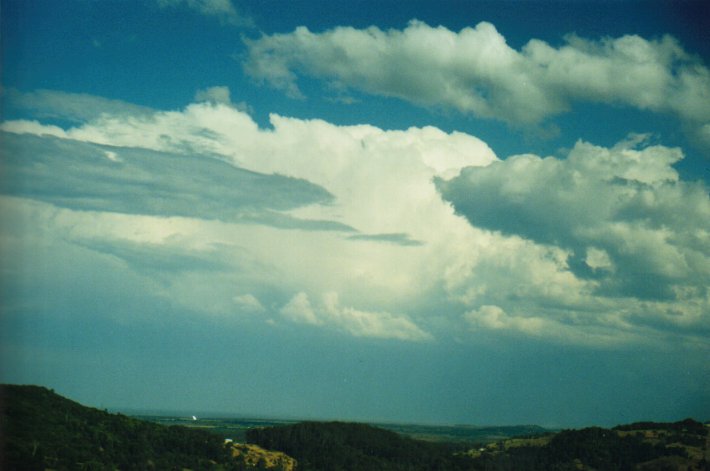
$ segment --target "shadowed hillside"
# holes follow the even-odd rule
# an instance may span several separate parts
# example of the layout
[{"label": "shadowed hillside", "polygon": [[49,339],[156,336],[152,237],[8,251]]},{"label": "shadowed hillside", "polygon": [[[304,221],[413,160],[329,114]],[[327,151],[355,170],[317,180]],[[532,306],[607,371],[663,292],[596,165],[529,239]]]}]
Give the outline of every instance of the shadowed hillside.
[{"label": "shadowed hillside", "polygon": [[2,389],[2,429],[3,445],[1,470],[43,470],[48,468],[59,470],[90,469],[196,469],[233,470],[248,469],[238,460],[233,459],[222,438],[208,432],[177,426],[168,427],[90,408],[64,398],[43,387],[4,385]]},{"label": "shadowed hillside", "polygon": [[449,470],[470,469],[470,460],[465,457],[456,456],[454,446],[446,444],[417,440],[401,436],[394,432],[364,424],[335,422],[305,422],[292,425],[251,430],[247,432],[247,440],[269,449],[280,450],[297,459],[301,470]]}]

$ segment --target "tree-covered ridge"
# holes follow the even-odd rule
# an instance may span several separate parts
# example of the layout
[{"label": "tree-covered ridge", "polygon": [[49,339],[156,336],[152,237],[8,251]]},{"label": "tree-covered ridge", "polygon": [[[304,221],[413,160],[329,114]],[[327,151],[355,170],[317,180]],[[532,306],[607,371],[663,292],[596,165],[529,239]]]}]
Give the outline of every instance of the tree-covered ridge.
[{"label": "tree-covered ridge", "polygon": [[681,470],[707,470],[708,430],[702,423],[688,419],[675,423],[640,423],[616,427],[612,429],[593,427],[577,430],[563,430],[536,444],[507,446],[507,440],[491,445],[478,452],[468,454],[475,459],[475,470],[507,470],[553,471],[584,470],[625,471],[642,470],[654,471]]},{"label": "tree-covered ridge", "polygon": [[364,424],[330,422],[324,423],[312,422],[250,430],[246,433],[248,440],[266,448],[280,450],[297,459],[302,471],[351,470],[401,470],[542,471],[595,470],[601,471],[666,470],[707,470],[707,428],[701,423],[689,419],[675,424],[655,424],[653,429],[640,429],[625,427],[621,430],[592,427],[579,430],[567,430],[546,436],[525,440],[505,440],[465,452],[458,449],[462,444],[452,445],[416,440]]},{"label": "tree-covered ridge", "polygon": [[291,425],[258,429],[253,429],[247,432],[247,440],[265,448],[279,450],[297,459],[300,471],[323,470],[336,471],[340,470],[363,471],[406,470],[456,470],[471,469],[468,464],[469,459],[455,455],[456,448],[451,445],[422,441],[404,437],[394,432],[360,423],[326,422],[304,422]]},{"label": "tree-covered ridge", "polygon": [[707,470],[709,437],[707,426],[690,419],[674,423],[639,423],[607,429],[596,427],[526,438],[509,439],[475,447],[460,441],[450,443],[419,440],[367,424],[334,422],[304,422],[278,426],[253,428],[247,431],[247,439],[251,444],[225,444],[222,435],[179,425],[166,426],[86,407],[38,386],[1,386],[0,437],[4,438],[0,452],[0,470],[31,470],[118,469],[122,470],[165,469],[222,470],[267,469],[297,471],[390,471],[444,471],[562,471],[573,470],[624,471]]},{"label": "tree-covered ridge", "polygon": [[206,469],[225,470],[244,469],[240,462],[232,459],[221,437],[204,431],[177,426],[167,427],[84,406],[64,398],[45,388],[36,386],[2,385],[2,410],[1,420],[3,443],[1,470],[43,470],[49,468],[57,470],[92,469]]}]

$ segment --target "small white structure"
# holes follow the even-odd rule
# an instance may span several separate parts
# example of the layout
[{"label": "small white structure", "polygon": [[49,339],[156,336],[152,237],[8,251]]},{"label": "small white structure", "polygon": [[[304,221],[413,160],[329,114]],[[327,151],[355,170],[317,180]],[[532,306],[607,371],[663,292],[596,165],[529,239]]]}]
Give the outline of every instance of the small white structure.
[{"label": "small white structure", "polygon": [[193,421],[196,421],[197,419],[197,417],[193,415],[192,418]]}]

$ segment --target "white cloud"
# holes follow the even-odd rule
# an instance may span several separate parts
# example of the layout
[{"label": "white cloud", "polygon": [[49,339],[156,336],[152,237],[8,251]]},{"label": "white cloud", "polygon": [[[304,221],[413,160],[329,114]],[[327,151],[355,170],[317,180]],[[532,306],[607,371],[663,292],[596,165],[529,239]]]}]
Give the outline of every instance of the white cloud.
[{"label": "white cloud", "polygon": [[633,35],[595,41],[569,35],[562,46],[554,47],[543,41],[532,38],[521,50],[512,49],[492,24],[484,22],[457,32],[412,21],[404,30],[382,30],[376,27],[364,29],[339,27],[318,34],[301,27],[290,33],[267,35],[255,40],[247,40],[248,56],[244,63],[245,70],[257,80],[264,81],[294,97],[303,97],[297,83],[299,74],[327,80],[338,90],[352,88],[375,94],[396,97],[427,106],[442,106],[483,117],[500,119],[512,123],[535,124],[550,116],[567,111],[575,101],[622,104],[646,110],[675,114],[695,128],[701,128],[710,122],[710,71],[697,59],[686,53],[678,42],[670,36],[649,40]]},{"label": "white cloud", "polygon": [[241,111],[249,113],[253,112],[252,108],[247,104],[245,102],[233,103],[231,99],[231,92],[228,86],[214,86],[199,90],[195,94],[194,101],[197,103],[210,103],[214,105],[224,105],[233,107]]},{"label": "white cloud", "polygon": [[530,155],[516,156],[483,168],[471,167],[452,180],[439,182],[442,193],[475,226],[521,236],[542,244],[557,245],[570,251],[572,258],[587,261],[571,268],[578,276],[585,277],[582,265],[594,268],[615,266],[616,270],[603,279],[600,289],[641,297],[673,296],[672,287],[678,284],[705,285],[710,281],[710,265],[708,239],[710,232],[710,200],[703,184],[680,181],[671,165],[682,158],[681,150],[659,146],[648,146],[636,138],[608,149],[579,141],[566,159],[542,158]]},{"label": "white cloud", "polygon": [[[156,111],[129,116],[106,114],[67,130],[28,121],[2,123],[7,132],[32,135],[3,143],[38,141],[39,150],[51,145],[66,151],[52,153],[53,159],[65,156],[85,171],[100,164],[102,178],[82,184],[96,195],[79,206],[50,210],[61,202],[40,194],[42,203],[28,203],[26,192],[3,199],[18,212],[36,216],[23,218],[27,232],[39,231],[81,248],[84,255],[119,263],[135,277],[146,277],[152,295],[191,312],[226,315],[279,305],[277,319],[356,336],[419,341],[454,336],[466,326],[497,333],[511,332],[545,339],[603,345],[649,339],[707,343],[703,333],[710,329],[710,274],[708,254],[710,210],[706,187],[681,180],[671,166],[683,156],[679,149],[647,145],[639,135],[608,149],[579,141],[565,160],[524,154],[500,162],[486,144],[472,136],[427,127],[388,132],[372,126],[337,126],[323,121],[271,116],[272,129],[260,129],[246,113],[220,103],[195,103],[180,111]],[[215,160],[222,162],[219,180],[236,170],[224,164],[259,173],[270,182],[289,177],[279,188],[322,187],[333,197],[326,201],[305,198],[302,206],[283,206],[276,213],[293,220],[338,223],[339,231],[321,226],[279,226],[266,221],[229,219],[231,186],[192,181],[213,166]],[[170,212],[151,215],[110,183],[120,177],[126,185],[156,179],[154,192],[140,193],[142,200],[178,193],[180,198],[162,198]],[[181,192],[159,183],[164,168],[188,174]],[[51,183],[69,193],[76,170],[58,166]],[[254,192],[257,204],[278,204],[277,192]],[[31,187],[34,172],[23,173],[25,188]],[[126,203],[132,212],[104,212]],[[189,155],[190,168],[172,165]],[[140,157],[140,162],[131,173],[124,167]],[[112,162],[105,152],[115,153],[122,161]]]},{"label": "white cloud", "polygon": [[592,247],[588,247],[587,249],[585,262],[592,270],[596,270],[600,269],[609,270],[613,269],[613,264],[609,255],[605,250]]},{"label": "white cloud", "polygon": [[312,307],[309,299],[306,293],[302,292],[299,292],[285,305],[281,308],[280,312],[282,316],[294,322],[318,325],[323,323],[316,314]]},{"label": "white cloud", "polygon": [[106,158],[113,162],[119,162],[122,160],[121,159],[116,152],[107,150],[105,153]]},{"label": "white cloud", "polygon": [[0,129],[7,132],[18,134],[31,134],[39,136],[53,136],[63,138],[67,137],[65,130],[57,126],[41,124],[39,121],[21,120],[14,120],[0,124]]},{"label": "white cloud", "polygon": [[233,300],[238,310],[250,313],[261,313],[266,311],[265,307],[261,303],[254,295],[250,294],[243,294],[243,295],[234,296]]},{"label": "white cloud", "polygon": [[12,88],[2,91],[5,106],[14,107],[33,112],[38,118],[58,118],[82,123],[96,118],[102,115],[123,116],[138,116],[151,113],[151,109],[122,101],[85,94],[42,89],[29,92],[23,92]]},{"label": "white cloud", "polygon": [[197,91],[195,95],[195,102],[208,102],[227,105],[231,104],[230,89],[225,86],[217,86]]},{"label": "white cloud", "polygon": [[625,337],[620,334],[620,325],[614,325],[612,329],[601,324],[593,325],[582,325],[562,322],[550,316],[538,316],[526,314],[511,315],[497,305],[484,305],[477,309],[466,312],[463,317],[468,326],[473,332],[484,331],[496,331],[500,333],[518,334],[538,338],[543,338],[557,342],[596,346],[605,345],[615,345],[626,343],[630,340],[639,341],[638,334],[633,332],[627,332]]},{"label": "white cloud", "polygon": [[664,329],[697,339],[710,327],[710,319],[701,312],[710,312],[710,198],[703,184],[681,181],[671,165],[683,157],[679,149],[648,145],[636,136],[609,149],[579,142],[564,160],[530,155],[517,156],[487,166],[464,169],[459,177],[438,183],[443,195],[472,225],[494,231],[497,239],[488,244],[488,252],[472,254],[460,269],[450,273],[447,286],[450,292],[472,307],[465,319],[478,328],[515,331],[573,341],[585,332],[593,342],[609,343],[658,339]]},{"label": "white cloud", "polygon": [[171,7],[186,7],[206,16],[214,16],[220,19],[221,22],[238,26],[252,26],[252,20],[237,10],[231,0],[156,0],[158,5],[162,8]]},{"label": "white cloud", "polygon": [[523,317],[510,317],[504,310],[497,306],[493,305],[482,305],[479,309],[468,312],[464,314],[464,318],[473,326],[479,326],[484,328],[497,330],[513,328],[531,334],[539,335],[545,326],[545,322],[541,318]]},{"label": "white cloud", "polygon": [[[120,117],[106,115],[83,126],[56,133],[80,143],[88,142],[111,146],[96,149],[103,155],[109,149],[125,160],[135,155],[137,146],[162,154],[144,154],[149,166],[134,174],[145,182],[162,175],[148,170],[170,154],[200,156],[208,168],[215,155],[252,171],[290,176],[312,182],[322,182],[335,199],[332,204],[313,204],[296,210],[285,208],[286,214],[302,221],[327,220],[357,229],[363,237],[350,239],[357,234],[286,232],[252,224],[216,225],[207,221],[181,225],[176,230],[183,243],[204,237],[202,245],[223,246],[227,251],[234,241],[264,268],[253,274],[263,289],[347,293],[348,306],[332,311],[343,331],[358,335],[423,338],[423,331],[416,331],[414,321],[387,313],[400,311],[418,293],[432,289],[438,282],[433,266],[443,263],[436,261],[442,247],[449,245],[449,238],[437,228],[446,227],[467,232],[468,226],[441,200],[432,181],[433,175],[454,175],[462,166],[486,164],[496,157],[481,140],[459,133],[448,134],[434,128],[385,131],[369,126],[338,127],[322,121],[304,121],[272,115],[273,130],[260,130],[247,114],[220,104],[192,104],[183,112],[156,112],[149,116]],[[172,215],[187,215],[181,207],[189,208],[189,216],[199,218],[201,214],[234,223],[228,216],[233,201],[211,202],[207,213],[199,208],[207,201],[203,196],[185,207],[184,195],[197,196],[209,188],[209,198],[215,196],[212,186],[188,185],[190,190],[165,202]],[[216,296],[208,296],[209,289],[199,291],[187,273],[172,283],[175,297],[193,308],[206,298],[214,305]],[[8,131],[42,136],[49,128],[23,122],[11,122],[4,125]],[[122,168],[120,175],[110,168],[101,170],[109,173],[92,189],[109,191],[105,183],[119,176],[129,185],[134,177]],[[133,236],[113,225],[105,234],[92,231],[91,237],[117,239]],[[222,276],[215,282],[207,281],[218,275],[212,275],[199,285],[210,285],[221,296],[229,282]],[[294,304],[290,315],[316,321],[303,304]],[[117,192],[102,205],[107,208],[134,194]],[[143,202],[132,211],[139,215],[142,205],[155,196],[155,191],[136,200]],[[259,202],[276,194],[252,192]],[[135,220],[135,227],[153,228]],[[189,171],[191,181],[201,170]],[[228,309],[228,304],[222,301],[220,309]],[[220,178],[232,172],[225,168]],[[272,275],[260,279],[265,270]],[[181,167],[170,165],[172,173]],[[247,283],[241,273],[239,283]],[[219,195],[234,193],[225,189]],[[242,257],[233,260],[243,265]]]},{"label": "white cloud", "polygon": [[281,227],[337,227],[333,223],[326,221],[303,221],[286,216],[283,212],[304,205],[329,202],[333,198],[324,189],[299,179],[259,174],[239,169],[219,159],[122,147],[120,159],[116,148],[48,136],[39,130],[41,137],[31,136],[31,132],[38,131],[34,125],[27,128],[30,133],[2,133],[4,166],[7,172],[23,177],[8,179],[4,189],[5,193],[51,202],[58,206],[84,210],[94,210],[164,216],[184,216],[208,219],[219,219],[270,224]]},{"label": "white cloud", "polygon": [[361,310],[341,305],[338,294],[334,292],[324,293],[317,308],[313,307],[308,297],[303,291],[293,297],[280,311],[283,317],[294,322],[316,325],[325,325],[358,337],[367,337],[416,341],[431,340],[431,335],[421,329],[408,318],[402,315],[396,315],[386,312],[374,312]]}]

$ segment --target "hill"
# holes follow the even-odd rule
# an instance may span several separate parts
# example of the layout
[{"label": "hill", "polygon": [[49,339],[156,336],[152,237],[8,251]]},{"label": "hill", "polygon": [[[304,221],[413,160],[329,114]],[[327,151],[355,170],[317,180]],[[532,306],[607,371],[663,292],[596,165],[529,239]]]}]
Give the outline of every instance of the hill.
[{"label": "hill", "polygon": [[[0,422],[2,442],[0,470],[142,469],[225,470],[271,469],[289,471],[389,471],[420,471],[575,470],[624,471],[707,470],[710,439],[707,426],[690,419],[672,423],[643,422],[606,429],[595,427],[524,437],[503,439],[471,448],[471,444],[460,440],[450,442],[419,440],[369,424],[334,422],[305,422],[274,426],[249,428],[246,432],[247,443],[226,443],[218,433],[177,425],[163,425],[83,406],[42,387],[5,385],[0,388],[3,407]],[[521,431],[538,432],[536,427],[522,427]]]},{"label": "hill", "polygon": [[248,430],[247,435],[248,441],[269,449],[282,451],[298,460],[300,470],[347,470],[354,471],[417,470],[460,470],[469,469],[469,458],[455,454],[458,448],[445,443],[417,440],[402,436],[392,431],[359,423],[327,422],[303,422],[291,425]]},{"label": "hill", "polygon": [[656,423],[648,422],[625,425],[609,429],[594,427],[577,430],[566,430],[553,434],[526,439],[522,438],[503,440],[465,453],[473,459],[477,470],[521,470],[538,471],[595,470],[682,471],[707,470],[710,439],[707,426],[690,418],[676,423]]},{"label": "hill", "polygon": [[119,469],[124,470],[151,469],[240,470],[253,468],[248,461],[253,459],[253,453],[234,453],[221,437],[206,431],[179,426],[165,426],[91,408],[62,397],[43,387],[31,386],[3,385],[1,390],[2,404],[1,427],[3,442],[1,470],[30,470]]},{"label": "hill", "polygon": [[632,424],[611,429],[592,427],[579,430],[568,430],[523,438],[506,439],[464,451],[461,443],[449,444],[411,439],[370,425],[334,422],[322,423],[312,422],[250,430],[246,433],[248,441],[270,449],[280,450],[297,459],[302,471],[351,470],[389,470],[554,471],[582,470],[625,471],[707,470],[708,430],[703,424],[690,419],[679,422],[667,424],[655,423]]}]

